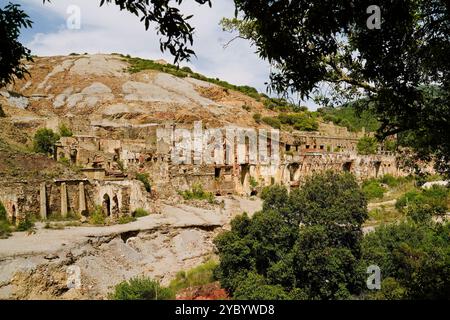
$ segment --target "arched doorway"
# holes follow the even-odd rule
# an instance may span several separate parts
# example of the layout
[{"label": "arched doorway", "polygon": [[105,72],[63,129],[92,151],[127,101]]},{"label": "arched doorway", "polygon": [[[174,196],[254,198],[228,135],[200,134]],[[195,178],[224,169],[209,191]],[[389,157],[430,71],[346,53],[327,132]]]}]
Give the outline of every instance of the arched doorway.
[{"label": "arched doorway", "polygon": [[112,200],[112,212],[113,216],[114,216],[118,217],[119,213],[119,206],[117,194],[116,196],[115,194]]},{"label": "arched doorway", "polygon": [[352,162],[345,162],[343,165],[343,171],[348,172],[350,172],[352,168]]},{"label": "arched doorway", "polygon": [[111,212],[111,203],[110,198],[108,194],[104,194],[103,198],[102,207],[103,214],[106,216],[110,216]]},{"label": "arched doorway", "polygon": [[12,205],[12,210],[11,223],[12,225],[16,225],[17,217],[16,209],[15,205]]}]

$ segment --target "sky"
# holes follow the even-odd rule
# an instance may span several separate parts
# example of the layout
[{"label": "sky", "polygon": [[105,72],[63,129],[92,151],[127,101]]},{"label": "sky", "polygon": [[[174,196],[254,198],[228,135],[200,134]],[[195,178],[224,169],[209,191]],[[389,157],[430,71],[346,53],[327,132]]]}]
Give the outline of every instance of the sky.
[{"label": "sky", "polygon": [[[173,62],[173,58],[170,54],[161,52],[159,48],[159,37],[152,26],[147,31],[137,17],[125,11],[120,11],[117,6],[112,4],[99,7],[99,0],[54,0],[50,3],[43,5],[42,0],[0,0],[0,7],[5,6],[8,2],[19,3],[33,21],[33,27],[29,29],[23,29],[19,40],[37,56],[64,55],[72,53],[119,53],[156,60],[162,58],[169,62]],[[207,5],[199,5],[193,0],[184,0],[181,8],[183,13],[194,15],[190,22],[195,28],[193,51],[197,52],[190,62],[181,64],[189,66],[193,70],[207,76],[221,79],[237,85],[249,85],[255,87],[258,91],[266,93],[266,83],[269,79],[270,65],[266,62],[259,58],[255,52],[256,48],[245,40],[237,39],[224,49],[224,45],[236,35],[223,31],[219,25],[221,17],[234,17],[234,5],[233,0],[212,0],[212,9]],[[77,21],[72,19],[79,8],[79,29],[68,29],[67,22]],[[311,102],[304,103],[311,109],[316,109]]]}]

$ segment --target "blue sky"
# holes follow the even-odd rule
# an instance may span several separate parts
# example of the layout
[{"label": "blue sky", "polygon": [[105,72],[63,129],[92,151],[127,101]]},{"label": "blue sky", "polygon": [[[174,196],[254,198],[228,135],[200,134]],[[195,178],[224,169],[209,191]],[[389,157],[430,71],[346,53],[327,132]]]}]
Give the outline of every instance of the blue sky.
[{"label": "blue sky", "polygon": [[[1,8],[9,2],[21,4],[34,23],[32,29],[23,29],[21,36],[21,42],[31,49],[33,54],[41,56],[58,55],[66,55],[73,52],[80,53],[110,53],[115,52],[153,59],[163,58],[172,63],[173,57],[168,54],[163,54],[159,49],[159,38],[152,27],[146,32],[139,19],[125,11],[120,12],[114,4],[98,8],[99,1],[91,0],[54,0],[50,3],[43,5],[41,0],[0,0]],[[198,56],[188,63],[183,63],[196,71],[211,77],[217,77],[234,84],[253,86],[261,92],[266,92],[266,87],[264,83],[268,81],[270,67],[268,63],[258,58],[253,47],[246,41],[238,39],[225,49],[223,47],[224,43],[233,38],[233,34],[222,31],[218,23],[222,17],[232,17],[234,13],[234,5],[232,0],[214,0],[212,9],[205,5],[201,6],[192,0],[184,0],[182,8],[183,13],[195,15],[190,22],[196,29],[193,48]],[[80,8],[81,28],[77,30],[68,30],[66,22],[70,15],[67,10],[73,4]],[[310,108],[314,109],[313,104],[307,103]]]}]

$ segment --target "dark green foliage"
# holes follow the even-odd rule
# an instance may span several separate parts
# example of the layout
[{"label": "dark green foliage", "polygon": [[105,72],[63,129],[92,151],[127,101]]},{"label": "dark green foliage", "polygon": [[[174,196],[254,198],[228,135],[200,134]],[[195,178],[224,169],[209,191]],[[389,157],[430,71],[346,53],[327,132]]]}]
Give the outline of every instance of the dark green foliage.
[{"label": "dark green foliage", "polygon": [[3,239],[9,237],[11,230],[11,228],[7,220],[7,213],[5,208],[1,201],[0,203],[0,239]]},{"label": "dark green foliage", "polygon": [[234,298],[245,299],[317,299],[346,298],[360,290],[356,271],[357,263],[360,253],[359,242],[362,236],[361,225],[367,215],[365,198],[352,175],[327,172],[308,179],[303,187],[288,194],[285,188],[277,185],[263,190],[262,195],[264,202],[262,211],[255,213],[251,219],[245,214],[232,220],[231,231],[224,232],[215,239],[220,258],[220,264],[217,270],[217,274],[222,286],[230,292]]},{"label": "dark green foliage", "polygon": [[148,174],[142,173],[137,173],[136,175],[136,179],[140,181],[144,184],[144,186],[147,192],[151,192],[151,185],[149,181],[149,177]]},{"label": "dark green foliage", "polygon": [[450,224],[425,224],[409,221],[380,227],[373,232],[368,234],[362,242],[362,264],[365,268],[370,265],[378,265],[381,269],[383,281],[382,282],[381,291],[371,295],[371,298],[382,299],[448,299],[450,295]]},{"label": "dark green foliage", "polygon": [[33,146],[35,152],[49,154],[53,154],[54,150],[54,146],[57,141],[59,140],[60,136],[57,134],[53,132],[53,130],[45,128],[42,128],[37,130],[36,134],[34,135]]},{"label": "dark green foliage", "polygon": [[3,221],[7,219],[7,213],[5,208],[2,202],[0,200],[0,221]]},{"label": "dark green foliage", "polygon": [[345,127],[350,131],[354,132],[357,131],[361,131],[363,127],[367,132],[373,132],[377,130],[380,125],[373,111],[369,110],[358,111],[352,104],[348,104],[341,107],[336,108],[332,108],[328,107],[320,108],[317,111],[324,121],[330,121],[337,125]]},{"label": "dark green foliage", "polygon": [[234,293],[234,299],[243,300],[290,300],[290,294],[286,293],[283,287],[279,285],[269,285],[264,277],[254,272],[250,272],[244,276],[240,279],[239,284]]},{"label": "dark green foliage", "polygon": [[360,138],[357,144],[357,150],[358,154],[363,155],[367,155],[376,154],[378,149],[378,143],[376,138],[374,137],[367,136]]},{"label": "dark green foliage", "polygon": [[443,186],[433,185],[430,189],[418,190],[413,190],[406,193],[398,199],[395,206],[399,210],[412,213],[419,211],[423,214],[426,212],[431,215],[437,215],[447,213],[450,196],[450,192],[448,188]]},{"label": "dark green foliage", "polygon": [[0,32],[1,36],[0,41],[0,87],[4,87],[5,85],[14,81],[14,76],[21,80],[29,73],[25,66],[26,61],[32,61],[32,58],[30,50],[26,48],[18,41],[20,34],[21,28],[31,28],[32,24],[28,16],[24,11],[20,9],[20,5],[10,3],[3,8],[0,8]]},{"label": "dark green foliage", "polygon": [[[352,1],[299,1],[294,5],[289,1],[267,1],[235,0],[236,15],[244,20],[235,19],[223,25],[227,31],[237,31],[240,37],[250,40],[255,46],[260,57],[269,61],[273,67],[270,77],[272,90],[281,93],[298,93],[301,98],[313,96],[315,101],[328,106],[338,106],[350,101],[359,101],[357,108],[361,110],[373,110],[380,124],[376,131],[381,138],[398,134],[407,136],[403,143],[414,148],[422,160],[434,155],[438,160],[435,165],[444,172],[450,173],[450,140],[447,133],[450,121],[450,60],[448,56],[450,52],[450,3],[446,0],[393,1],[381,0],[375,3],[368,0]],[[368,28],[367,23],[372,15],[365,12],[369,6],[374,4],[380,6],[382,24],[380,30]]]},{"label": "dark green foliage", "polygon": [[113,293],[109,295],[109,299],[114,300],[171,300],[175,298],[175,294],[171,289],[162,287],[160,285],[158,282],[146,277],[135,277],[128,281],[124,281],[116,285]]},{"label": "dark green foliage", "polygon": [[278,115],[278,118],[282,124],[285,124],[293,127],[294,129],[302,131],[318,131],[318,123],[316,119],[315,114],[310,112],[300,112],[298,113],[282,113]]}]

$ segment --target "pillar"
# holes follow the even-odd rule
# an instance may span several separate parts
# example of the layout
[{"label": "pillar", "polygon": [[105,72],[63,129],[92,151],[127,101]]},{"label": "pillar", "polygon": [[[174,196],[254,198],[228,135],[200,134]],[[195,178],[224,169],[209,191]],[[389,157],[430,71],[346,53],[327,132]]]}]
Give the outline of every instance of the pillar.
[{"label": "pillar", "polygon": [[79,185],[79,213],[81,214],[86,211],[87,208],[86,207],[85,193],[84,182],[80,182]]},{"label": "pillar", "polygon": [[40,188],[40,215],[42,220],[48,219],[47,218],[47,204],[46,191],[46,187],[45,183],[41,183]]},{"label": "pillar", "polygon": [[61,183],[61,216],[63,217],[67,217],[68,210],[67,197],[67,190],[66,183],[62,182],[64,183]]}]

